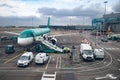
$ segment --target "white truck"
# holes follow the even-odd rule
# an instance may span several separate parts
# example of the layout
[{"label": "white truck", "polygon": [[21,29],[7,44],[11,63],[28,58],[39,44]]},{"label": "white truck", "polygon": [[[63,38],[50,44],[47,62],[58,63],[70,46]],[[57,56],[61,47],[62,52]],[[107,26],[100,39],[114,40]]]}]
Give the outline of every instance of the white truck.
[{"label": "white truck", "polygon": [[49,58],[49,56],[45,53],[38,53],[35,57],[35,63],[38,64],[44,64]]},{"label": "white truck", "polygon": [[94,49],[93,53],[96,60],[97,59],[104,59],[104,50],[102,49]]},{"label": "white truck", "polygon": [[86,44],[82,43],[80,46],[80,53],[83,59],[85,60],[89,60],[89,61],[94,59],[93,51],[91,46],[89,45],[91,44]]}]

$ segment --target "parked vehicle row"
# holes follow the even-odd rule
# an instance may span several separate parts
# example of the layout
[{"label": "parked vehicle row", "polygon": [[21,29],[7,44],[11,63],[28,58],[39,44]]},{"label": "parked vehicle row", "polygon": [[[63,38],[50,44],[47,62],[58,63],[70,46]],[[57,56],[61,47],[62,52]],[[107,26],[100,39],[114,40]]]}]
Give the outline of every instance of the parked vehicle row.
[{"label": "parked vehicle row", "polygon": [[95,59],[104,59],[104,50],[102,49],[92,49],[92,45],[91,47],[90,44],[81,44],[80,47],[80,55],[82,56],[83,60],[86,60],[91,61]]},{"label": "parked vehicle row", "polygon": [[[29,66],[32,61],[33,61],[34,57],[33,53],[31,52],[24,52],[26,53],[22,54],[18,60],[17,65],[19,67]],[[45,53],[38,53],[35,57],[35,63],[38,64],[44,64],[49,58],[49,56]]]},{"label": "parked vehicle row", "polygon": [[5,36],[0,36],[0,41],[5,41],[10,40],[18,42],[17,41],[17,36],[9,36],[11,37]]}]

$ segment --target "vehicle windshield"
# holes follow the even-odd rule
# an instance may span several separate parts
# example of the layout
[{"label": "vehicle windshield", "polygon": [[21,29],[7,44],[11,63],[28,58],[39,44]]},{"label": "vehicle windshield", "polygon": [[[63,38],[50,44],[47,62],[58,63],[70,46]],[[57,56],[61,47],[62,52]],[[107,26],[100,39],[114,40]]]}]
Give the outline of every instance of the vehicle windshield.
[{"label": "vehicle windshield", "polygon": [[13,47],[9,47],[9,46],[5,49],[9,50],[13,49]]},{"label": "vehicle windshield", "polygon": [[11,47],[7,47],[7,50],[13,49]]},{"label": "vehicle windshield", "polygon": [[21,61],[27,60],[30,58],[26,56],[21,56],[19,60],[23,60]]},{"label": "vehicle windshield", "polygon": [[83,53],[85,53],[87,55],[91,55],[92,54],[92,50],[84,50]]}]

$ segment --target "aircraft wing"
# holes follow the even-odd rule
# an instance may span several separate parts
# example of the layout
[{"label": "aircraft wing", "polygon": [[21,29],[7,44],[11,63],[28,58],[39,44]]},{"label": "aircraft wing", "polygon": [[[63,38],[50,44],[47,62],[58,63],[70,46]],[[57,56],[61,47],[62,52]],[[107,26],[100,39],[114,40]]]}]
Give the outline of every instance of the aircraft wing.
[{"label": "aircraft wing", "polygon": [[55,37],[64,36],[71,35],[80,34],[78,33],[71,33],[67,34],[63,34],[53,35],[49,35]]},{"label": "aircraft wing", "polygon": [[[54,37],[57,37],[70,35],[80,34],[78,33],[70,33],[66,34],[62,34],[52,35],[52,34],[48,36]],[[5,31],[4,32],[9,34],[18,35],[19,37],[20,33],[11,32]]]},{"label": "aircraft wing", "polygon": [[20,33],[11,32],[5,31],[4,32],[9,34],[20,35]]}]

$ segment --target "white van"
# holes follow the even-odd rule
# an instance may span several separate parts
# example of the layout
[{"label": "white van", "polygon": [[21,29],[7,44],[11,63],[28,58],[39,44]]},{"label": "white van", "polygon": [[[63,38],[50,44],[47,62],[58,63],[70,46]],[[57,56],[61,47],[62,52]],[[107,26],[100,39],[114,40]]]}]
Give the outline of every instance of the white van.
[{"label": "white van", "polygon": [[25,53],[21,55],[17,63],[17,66],[27,66],[32,62],[34,57],[32,52],[25,52]]},{"label": "white van", "polygon": [[38,64],[44,64],[49,58],[49,56],[45,53],[38,53],[35,57],[35,63]]},{"label": "white van", "polygon": [[91,48],[90,44],[81,44],[80,47],[80,53],[83,59],[86,60],[93,60],[94,58],[92,47]]},{"label": "white van", "polygon": [[94,56],[96,59],[104,59],[104,50],[102,49],[95,49],[93,50]]}]

